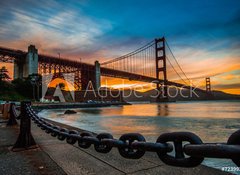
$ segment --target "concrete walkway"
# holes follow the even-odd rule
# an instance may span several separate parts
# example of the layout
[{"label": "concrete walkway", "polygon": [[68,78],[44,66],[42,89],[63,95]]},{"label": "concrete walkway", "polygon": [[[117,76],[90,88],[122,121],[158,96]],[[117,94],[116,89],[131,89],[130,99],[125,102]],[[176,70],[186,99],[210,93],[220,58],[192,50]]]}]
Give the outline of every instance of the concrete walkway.
[{"label": "concrete walkway", "polygon": [[223,175],[230,174],[218,170],[201,165],[195,168],[181,168],[168,166],[161,162],[155,153],[146,153],[141,159],[135,160],[131,160],[122,158],[115,147],[110,153],[106,154],[97,153],[92,146],[90,149],[81,149],[76,144],[72,146],[63,141],[61,141],[47,134],[32,123],[32,133],[39,147],[40,148],[19,152],[14,152],[10,151],[11,146],[14,144],[17,138],[19,127],[6,127],[5,124],[0,122],[0,174],[25,174],[60,174],[58,175],[67,174],[71,175],[92,174],[107,175],[130,174],[135,175],[139,174],[174,175],[181,175],[185,174],[189,175],[193,174],[216,175]]}]

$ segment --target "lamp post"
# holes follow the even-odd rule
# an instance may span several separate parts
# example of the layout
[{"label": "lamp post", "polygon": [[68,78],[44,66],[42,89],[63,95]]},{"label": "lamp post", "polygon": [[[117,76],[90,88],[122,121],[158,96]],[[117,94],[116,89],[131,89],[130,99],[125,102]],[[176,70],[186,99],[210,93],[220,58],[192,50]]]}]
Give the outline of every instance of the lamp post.
[{"label": "lamp post", "polygon": [[35,81],[36,81],[34,77],[31,78],[31,83],[33,87],[33,101],[36,101],[35,96]]},{"label": "lamp post", "polygon": [[31,83],[33,87],[33,100],[36,101],[36,99],[35,95],[36,97],[35,92],[35,88],[36,84],[37,86],[38,90],[37,88],[38,93],[37,91],[38,95],[37,93],[37,98],[39,98],[39,86],[38,88],[39,84],[39,81],[38,83],[39,79],[39,75],[35,74],[34,74],[30,75],[31,80],[30,78],[31,82]]}]

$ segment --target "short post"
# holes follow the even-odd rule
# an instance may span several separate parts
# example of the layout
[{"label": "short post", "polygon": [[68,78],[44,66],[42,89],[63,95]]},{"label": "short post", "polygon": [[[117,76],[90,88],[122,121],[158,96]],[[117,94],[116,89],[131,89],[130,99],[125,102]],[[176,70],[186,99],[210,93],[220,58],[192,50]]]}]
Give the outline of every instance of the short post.
[{"label": "short post", "polygon": [[9,117],[9,113],[10,105],[7,101],[3,106],[3,112],[2,113],[3,119],[7,120]]},{"label": "short post", "polygon": [[0,111],[3,115],[4,104],[0,104]]},{"label": "short post", "polygon": [[31,133],[31,119],[29,115],[27,114],[26,110],[27,104],[31,104],[31,102],[21,102],[20,126],[20,132],[17,140],[12,149],[14,151],[20,151],[28,149],[32,149],[37,147],[36,143]]},{"label": "short post", "polygon": [[10,103],[9,118],[8,123],[7,121],[7,126],[13,126],[18,124],[16,120],[17,115],[16,117],[15,114],[13,110],[14,110],[15,103]]}]

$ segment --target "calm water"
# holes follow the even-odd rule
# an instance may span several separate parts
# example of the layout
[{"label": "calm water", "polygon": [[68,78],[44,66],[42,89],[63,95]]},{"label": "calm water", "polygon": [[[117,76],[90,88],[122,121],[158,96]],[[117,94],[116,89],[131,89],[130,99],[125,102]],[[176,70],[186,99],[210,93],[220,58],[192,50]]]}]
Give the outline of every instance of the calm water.
[{"label": "calm water", "polygon": [[[39,113],[40,116],[56,121],[87,130],[98,133],[103,132],[110,132],[117,138],[124,133],[133,132],[138,132],[145,136],[146,140],[149,141],[155,142],[158,136],[162,133],[176,131],[188,131],[193,132],[199,136],[205,142],[226,142],[228,137],[236,130],[240,129],[240,101],[222,101],[220,102],[213,101],[209,102],[184,102],[160,104],[136,104],[124,106],[114,107],[79,109],[75,109],[78,114],[64,115],[65,109],[49,110],[44,110]],[[224,166],[237,166],[230,161],[222,159],[206,159],[203,164],[217,168]]]}]

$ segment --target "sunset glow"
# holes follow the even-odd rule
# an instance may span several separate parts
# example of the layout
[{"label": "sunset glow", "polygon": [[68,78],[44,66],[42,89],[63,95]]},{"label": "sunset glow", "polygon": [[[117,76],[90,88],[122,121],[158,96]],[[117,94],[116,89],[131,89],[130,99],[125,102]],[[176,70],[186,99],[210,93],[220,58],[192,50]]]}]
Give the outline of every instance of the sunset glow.
[{"label": "sunset glow", "polygon": [[[176,1],[173,6],[169,3],[162,4],[160,1],[154,1],[149,4],[149,1],[144,1],[138,2],[138,7],[134,1],[109,2],[89,1],[73,1],[69,2],[65,1],[22,1],[12,0],[10,1],[1,1],[0,18],[0,46],[13,48],[20,50],[27,50],[28,45],[34,44],[41,54],[49,54],[57,57],[59,52],[62,57],[93,64],[95,60],[99,60],[100,63],[128,53],[142,46],[155,38],[164,36],[171,47],[173,52],[182,68],[193,83],[201,88],[205,89],[205,77],[211,77],[212,89],[222,91],[233,94],[240,94],[240,24],[239,15],[240,5],[239,1],[195,2],[190,1],[183,3]],[[124,80],[124,85],[122,84],[123,80],[103,77],[102,80],[102,86],[106,86],[112,88],[135,88],[139,91],[143,92],[153,88],[147,83]],[[176,74],[169,66],[168,71],[168,81],[179,80]],[[13,77],[13,65],[0,62],[0,66],[6,66],[9,71],[11,77]],[[63,80],[58,79],[50,84],[54,86]],[[143,83],[143,89],[136,88]],[[114,13],[121,10],[121,14]]]}]

